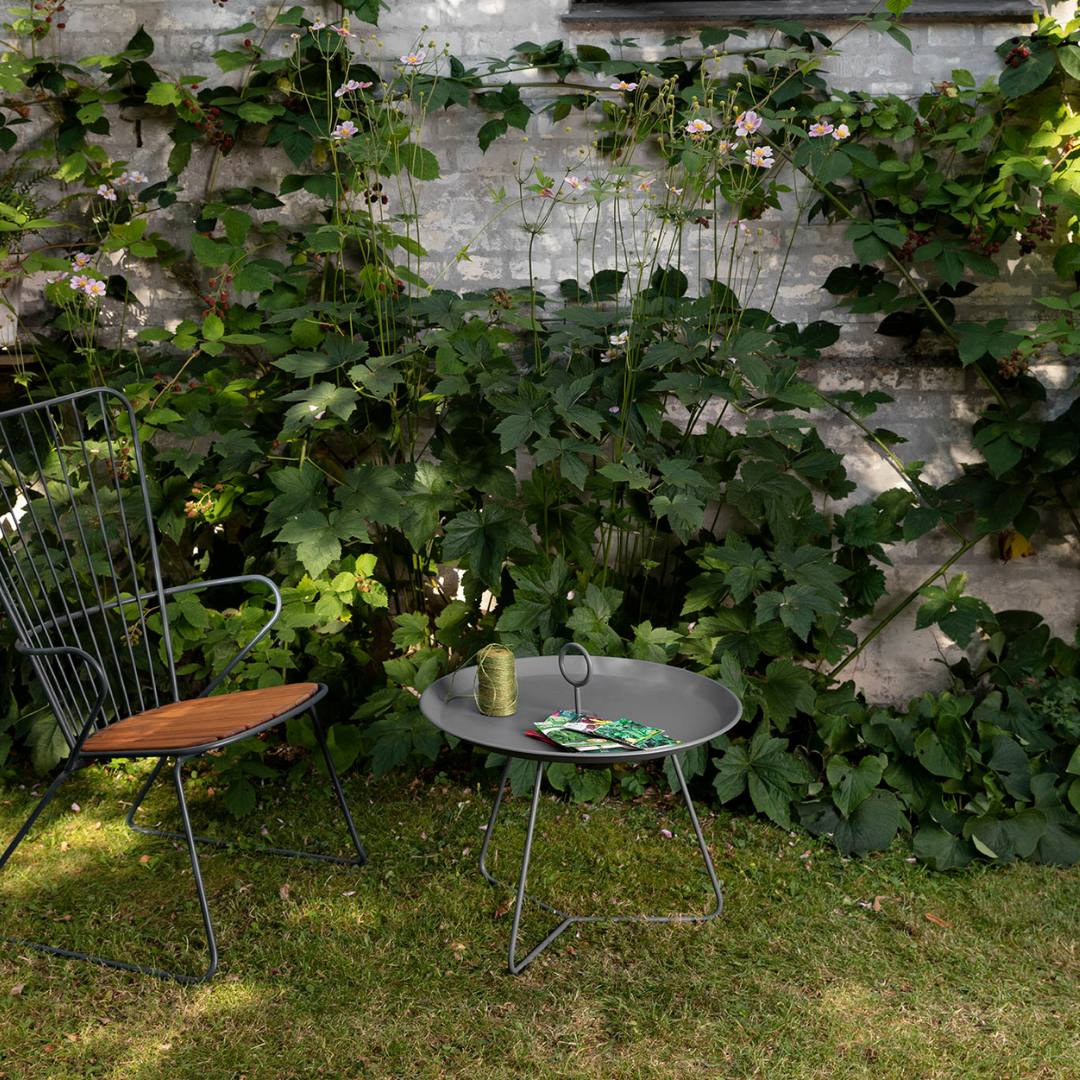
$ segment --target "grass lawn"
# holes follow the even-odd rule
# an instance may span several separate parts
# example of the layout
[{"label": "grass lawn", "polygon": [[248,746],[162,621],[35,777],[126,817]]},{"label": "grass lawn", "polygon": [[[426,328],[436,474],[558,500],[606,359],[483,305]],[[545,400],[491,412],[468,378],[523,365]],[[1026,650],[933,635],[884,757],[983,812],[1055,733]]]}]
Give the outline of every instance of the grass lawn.
[{"label": "grass lawn", "polygon": [[[986,1077],[996,1080],[1080,1076],[1080,872],[1025,865],[938,875],[913,862],[904,842],[866,860],[843,860],[826,844],[700,804],[702,823],[726,892],[724,913],[710,924],[592,925],[569,931],[519,977],[506,973],[510,894],[483,882],[475,863],[491,797],[489,779],[469,785],[440,776],[422,781],[348,779],[347,789],[371,863],[357,871],[232,851],[204,851],[202,863],[223,961],[211,983],[191,988],[0,944],[0,1079],[35,1080],[100,1077],[128,1080],[285,1080],[289,1078],[721,1078]],[[131,834],[122,823],[140,776],[92,768],[78,775],[0,875],[0,933],[199,972],[205,968],[198,911],[186,855],[168,841]],[[586,806],[544,801],[530,873],[530,890],[571,912],[705,911],[710,894],[680,800],[650,798]],[[311,837],[344,844],[333,802],[314,777],[303,796],[262,788],[260,808],[243,825],[279,844]],[[509,801],[490,864],[504,880],[516,880],[527,801]],[[5,844],[32,807],[29,789],[0,788],[0,833]],[[218,801],[196,792],[191,805],[197,829],[232,829]],[[519,956],[554,925],[551,915],[526,910]],[[139,819],[175,821],[166,786]]]}]

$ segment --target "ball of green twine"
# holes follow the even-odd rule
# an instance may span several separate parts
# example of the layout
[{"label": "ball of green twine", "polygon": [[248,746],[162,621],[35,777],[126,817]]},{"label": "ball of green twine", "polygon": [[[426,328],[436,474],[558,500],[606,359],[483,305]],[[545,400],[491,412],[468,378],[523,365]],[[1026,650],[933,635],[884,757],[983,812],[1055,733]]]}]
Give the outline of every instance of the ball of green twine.
[{"label": "ball of green twine", "polygon": [[490,644],[477,652],[477,681],[476,702],[480,713],[490,716],[508,716],[516,712],[518,689],[515,660],[512,650],[497,644]]}]

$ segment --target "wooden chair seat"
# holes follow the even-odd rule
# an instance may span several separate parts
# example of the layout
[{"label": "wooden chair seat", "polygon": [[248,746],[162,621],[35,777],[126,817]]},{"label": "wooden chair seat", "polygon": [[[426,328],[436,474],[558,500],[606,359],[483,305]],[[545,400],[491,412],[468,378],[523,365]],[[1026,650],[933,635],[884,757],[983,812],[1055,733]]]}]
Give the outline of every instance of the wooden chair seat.
[{"label": "wooden chair seat", "polygon": [[293,710],[315,695],[320,688],[316,683],[299,683],[177,702],[142,712],[112,724],[90,736],[82,746],[85,753],[135,753],[151,755],[171,750],[185,750],[241,735]]}]

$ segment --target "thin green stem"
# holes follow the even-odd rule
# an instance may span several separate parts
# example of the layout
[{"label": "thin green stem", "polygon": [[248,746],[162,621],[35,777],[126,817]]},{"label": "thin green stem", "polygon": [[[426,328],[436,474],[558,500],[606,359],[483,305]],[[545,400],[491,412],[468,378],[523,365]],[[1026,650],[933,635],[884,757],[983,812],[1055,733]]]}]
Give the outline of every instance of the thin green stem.
[{"label": "thin green stem", "polygon": [[829,674],[828,678],[833,679],[846,667],[856,659],[869,644],[876,637],[913,602],[918,598],[922,590],[943,574],[957,561],[981,540],[983,536],[978,536],[965,541],[953,556],[935,570],[895,608],[886,615],[863,639]]}]

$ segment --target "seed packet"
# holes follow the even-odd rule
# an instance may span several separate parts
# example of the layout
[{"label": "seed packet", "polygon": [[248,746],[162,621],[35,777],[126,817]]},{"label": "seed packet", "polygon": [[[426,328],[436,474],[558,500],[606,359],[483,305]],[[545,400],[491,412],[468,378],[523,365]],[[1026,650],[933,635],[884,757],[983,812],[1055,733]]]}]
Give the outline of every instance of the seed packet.
[{"label": "seed packet", "polygon": [[595,722],[589,717],[586,729],[579,720],[566,726],[572,730],[587,730],[600,737],[617,742],[633,749],[648,749],[671,745],[678,745],[678,741],[667,736],[662,728],[646,726],[625,718]]},{"label": "seed packet", "polygon": [[580,752],[591,752],[626,749],[621,743],[594,735],[582,730],[576,730],[568,726],[572,722],[582,720],[602,723],[599,719],[569,710],[563,710],[550,716],[546,720],[538,722],[535,729],[525,733],[538,737],[544,738],[564,749]]},{"label": "seed packet", "polygon": [[679,740],[672,739],[660,728],[646,726],[627,719],[609,720],[571,710],[562,710],[537,724],[535,729],[525,732],[529,735],[575,752],[596,752],[632,749],[650,749],[678,744]]}]

